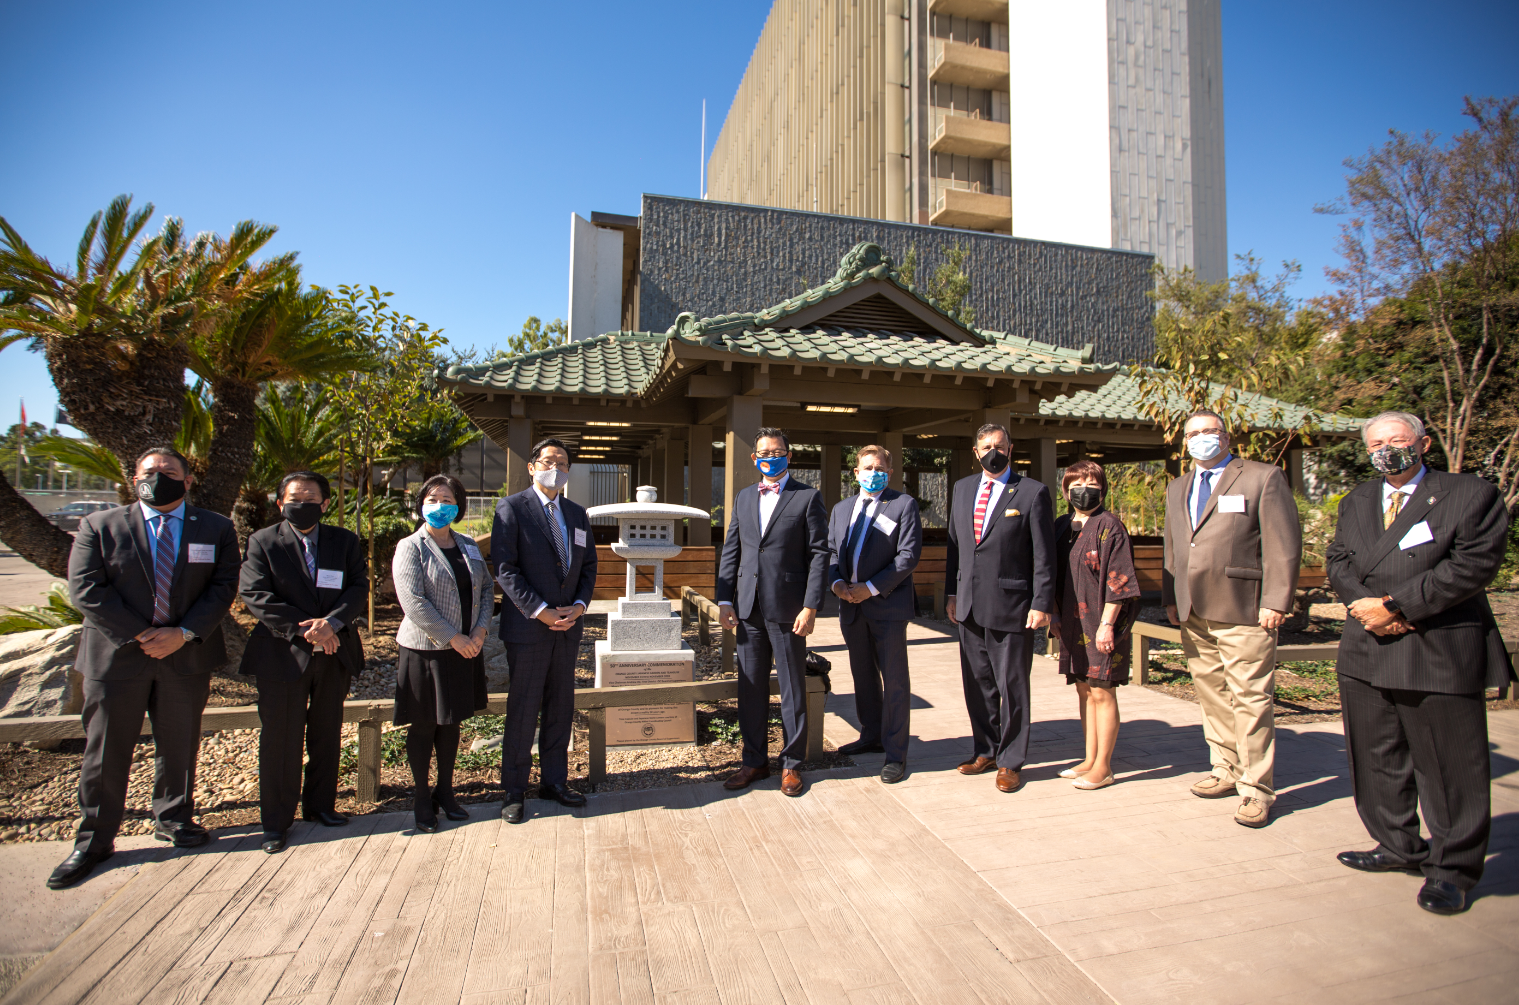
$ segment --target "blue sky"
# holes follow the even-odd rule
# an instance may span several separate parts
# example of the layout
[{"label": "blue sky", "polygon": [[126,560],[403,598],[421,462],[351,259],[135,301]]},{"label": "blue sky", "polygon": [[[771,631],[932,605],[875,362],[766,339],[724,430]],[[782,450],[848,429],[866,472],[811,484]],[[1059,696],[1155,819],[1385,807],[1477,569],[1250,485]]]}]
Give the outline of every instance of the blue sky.
[{"label": "blue sky", "polygon": [[[277,224],[276,250],[299,250],[308,282],[369,282],[395,292],[394,303],[465,346],[494,347],[533,313],[547,319],[566,314],[570,212],[637,212],[640,192],[697,195],[701,101],[708,101],[708,142],[714,139],[766,16],[769,0],[558,4],[260,3],[13,3],[0,4],[11,100],[0,104],[0,212],[41,252],[68,261],[88,216],[125,191],[198,229],[224,232],[244,217]],[[1335,222],[1311,211],[1340,192],[1343,159],[1381,141],[1388,129],[1458,131],[1462,95],[1519,94],[1519,3],[1448,0],[1443,3],[1224,0],[1224,65],[1230,250],[1303,262],[1302,296],[1323,290],[1322,268],[1334,261]],[[51,418],[55,396],[40,357],[14,347],[0,370],[0,417],[26,398],[30,418]]]}]

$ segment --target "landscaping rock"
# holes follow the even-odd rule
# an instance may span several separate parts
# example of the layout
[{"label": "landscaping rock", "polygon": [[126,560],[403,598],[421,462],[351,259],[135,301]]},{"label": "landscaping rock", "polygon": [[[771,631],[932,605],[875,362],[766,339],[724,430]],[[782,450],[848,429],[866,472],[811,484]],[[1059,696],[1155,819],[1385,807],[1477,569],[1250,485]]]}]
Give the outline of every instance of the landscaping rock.
[{"label": "landscaping rock", "polygon": [[82,704],[82,692],[70,680],[76,656],[82,625],[70,625],[55,629],[46,629],[0,636],[0,717],[44,716],[70,714],[78,711]]}]

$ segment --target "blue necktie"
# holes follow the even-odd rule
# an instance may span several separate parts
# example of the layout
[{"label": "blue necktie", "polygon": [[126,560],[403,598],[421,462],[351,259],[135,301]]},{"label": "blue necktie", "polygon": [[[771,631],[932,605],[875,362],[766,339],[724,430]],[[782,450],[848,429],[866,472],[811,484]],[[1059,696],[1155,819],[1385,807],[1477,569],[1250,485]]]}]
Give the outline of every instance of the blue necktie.
[{"label": "blue necktie", "polygon": [[308,572],[308,576],[315,582],[317,565],[310,538],[305,535],[300,535],[302,543],[306,568]]},{"label": "blue necktie", "polygon": [[846,537],[843,558],[846,573],[845,577],[851,584],[854,580],[855,551],[856,545],[869,523],[868,517],[872,503],[867,500],[861,508]]},{"label": "blue necktie", "polygon": [[1199,523],[1211,494],[1211,479],[1215,472],[1211,470],[1204,470],[1201,475],[1201,482],[1198,489],[1196,507],[1196,517],[1194,521],[1194,527]]},{"label": "blue necktie", "polygon": [[167,625],[171,610],[171,590],[176,560],[168,515],[159,515],[155,536],[155,582],[153,623],[154,627]]}]

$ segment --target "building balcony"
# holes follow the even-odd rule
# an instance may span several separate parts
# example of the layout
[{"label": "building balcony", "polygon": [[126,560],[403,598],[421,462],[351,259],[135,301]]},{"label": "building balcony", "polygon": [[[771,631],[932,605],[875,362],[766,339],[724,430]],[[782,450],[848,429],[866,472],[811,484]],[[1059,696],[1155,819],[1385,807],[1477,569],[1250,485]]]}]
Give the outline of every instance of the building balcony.
[{"label": "building balcony", "polygon": [[934,153],[959,155],[989,159],[1007,159],[1010,151],[1010,124],[961,115],[945,115],[937,127],[929,148]]},{"label": "building balcony", "polygon": [[929,0],[929,13],[965,18],[992,23],[1009,23],[1009,5],[1007,0]]},{"label": "building balcony", "polygon": [[930,221],[933,225],[985,231],[1011,232],[1011,197],[999,196],[973,190],[956,189],[941,189]]},{"label": "building balcony", "polygon": [[942,45],[930,69],[930,79],[934,82],[990,90],[1005,91],[1009,89],[1010,66],[1008,53],[975,45],[946,41]]}]

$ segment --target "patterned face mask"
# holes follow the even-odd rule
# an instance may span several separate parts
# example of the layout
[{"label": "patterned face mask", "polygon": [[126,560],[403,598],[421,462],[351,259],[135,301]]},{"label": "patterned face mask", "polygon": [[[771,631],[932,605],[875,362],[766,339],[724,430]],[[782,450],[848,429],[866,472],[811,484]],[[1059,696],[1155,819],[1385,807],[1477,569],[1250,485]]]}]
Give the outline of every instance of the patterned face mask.
[{"label": "patterned face mask", "polygon": [[1420,452],[1416,445],[1403,446],[1388,444],[1370,452],[1370,459],[1374,468],[1384,475],[1397,475],[1409,469],[1419,462]]}]

